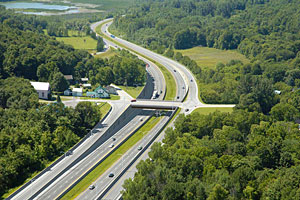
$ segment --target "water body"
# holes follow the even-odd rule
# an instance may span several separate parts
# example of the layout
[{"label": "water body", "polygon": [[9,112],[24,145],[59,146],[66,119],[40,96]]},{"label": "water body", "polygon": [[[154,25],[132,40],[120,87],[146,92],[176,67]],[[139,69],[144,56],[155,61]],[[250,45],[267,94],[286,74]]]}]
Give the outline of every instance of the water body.
[{"label": "water body", "polygon": [[0,3],[0,5],[4,5],[7,9],[41,9],[52,10],[56,10],[65,11],[71,9],[76,9],[78,8],[73,6],[57,5],[49,4],[33,2],[8,2],[4,3]]}]

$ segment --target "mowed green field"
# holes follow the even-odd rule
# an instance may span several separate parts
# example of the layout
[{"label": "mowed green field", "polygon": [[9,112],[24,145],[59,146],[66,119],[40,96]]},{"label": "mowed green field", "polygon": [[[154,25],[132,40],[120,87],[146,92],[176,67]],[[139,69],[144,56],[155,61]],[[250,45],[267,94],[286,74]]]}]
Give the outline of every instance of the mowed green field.
[{"label": "mowed green field", "polygon": [[231,113],[233,110],[233,108],[229,107],[216,107],[212,108],[208,107],[206,108],[199,108],[195,109],[192,113],[197,112],[201,114],[207,115],[216,111],[225,112]]},{"label": "mowed green field", "polygon": [[92,38],[88,36],[83,36],[85,37],[56,37],[57,42],[58,41],[62,41],[66,44],[72,45],[75,49],[79,49],[92,50],[96,49],[97,41]]},{"label": "mowed green field", "polygon": [[244,63],[248,63],[249,61],[245,56],[233,50],[221,50],[213,48],[203,47],[194,47],[194,48],[183,50],[175,50],[175,52],[181,52],[184,56],[188,56],[189,57],[193,60],[195,60],[200,67],[214,68],[217,63],[221,62],[225,64],[229,62],[231,60],[240,60]]}]

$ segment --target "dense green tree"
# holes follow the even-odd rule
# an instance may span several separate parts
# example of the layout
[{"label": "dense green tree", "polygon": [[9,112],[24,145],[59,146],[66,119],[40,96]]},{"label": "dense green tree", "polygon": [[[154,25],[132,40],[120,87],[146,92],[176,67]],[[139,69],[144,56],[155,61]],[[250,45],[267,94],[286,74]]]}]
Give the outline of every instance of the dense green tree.
[{"label": "dense green tree", "polygon": [[55,91],[59,92],[63,92],[64,90],[68,89],[69,85],[69,84],[62,73],[60,72],[58,72],[53,75],[53,79],[51,81],[51,88]]}]

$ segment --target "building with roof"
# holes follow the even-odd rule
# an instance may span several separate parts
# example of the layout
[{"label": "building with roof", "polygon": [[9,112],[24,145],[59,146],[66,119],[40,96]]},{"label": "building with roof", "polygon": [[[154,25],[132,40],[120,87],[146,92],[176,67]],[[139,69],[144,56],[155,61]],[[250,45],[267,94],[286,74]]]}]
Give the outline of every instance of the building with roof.
[{"label": "building with roof", "polygon": [[83,87],[86,88],[91,88],[91,84],[87,83],[86,84],[82,84]]},{"label": "building with roof", "polygon": [[117,92],[116,88],[110,85],[108,86],[107,87],[106,85],[105,90],[110,94],[118,95]]},{"label": "building with roof", "polygon": [[68,89],[64,91],[64,95],[67,96],[71,96],[72,94],[72,90],[70,89]]},{"label": "building with roof", "polygon": [[87,78],[81,78],[81,82],[83,83],[87,83],[89,79]]},{"label": "building with roof", "polygon": [[31,84],[37,92],[40,99],[46,99],[46,100],[51,98],[51,94],[50,85],[48,82],[30,82]]},{"label": "building with roof", "polygon": [[82,96],[83,94],[83,88],[73,88],[72,91],[72,95],[75,96]]},{"label": "building with roof", "polygon": [[70,83],[68,84],[73,84],[74,83],[73,76],[71,75],[64,75],[64,78]]},{"label": "building with roof", "polygon": [[110,98],[110,94],[102,87],[100,86],[97,88],[92,92],[87,92],[87,96],[95,98]]}]

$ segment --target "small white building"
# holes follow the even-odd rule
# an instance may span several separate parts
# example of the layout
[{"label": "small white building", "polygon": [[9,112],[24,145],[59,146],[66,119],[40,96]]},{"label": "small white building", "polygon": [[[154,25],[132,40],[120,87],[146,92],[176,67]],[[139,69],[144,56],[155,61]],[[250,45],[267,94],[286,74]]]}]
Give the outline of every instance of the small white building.
[{"label": "small white building", "polygon": [[91,84],[87,83],[86,84],[82,84],[83,87],[86,88],[91,88]]},{"label": "small white building", "polygon": [[51,90],[50,89],[50,84],[47,82],[30,82],[31,84],[37,92],[40,99],[49,99],[50,97]]},{"label": "small white building", "polygon": [[73,88],[72,91],[72,95],[75,96],[82,96],[83,94],[83,88]]}]

